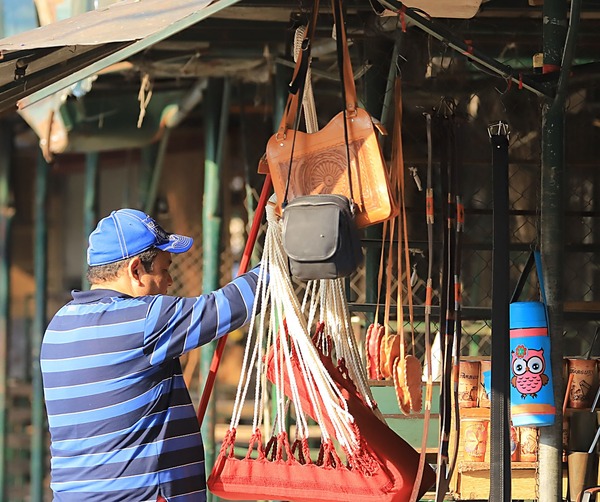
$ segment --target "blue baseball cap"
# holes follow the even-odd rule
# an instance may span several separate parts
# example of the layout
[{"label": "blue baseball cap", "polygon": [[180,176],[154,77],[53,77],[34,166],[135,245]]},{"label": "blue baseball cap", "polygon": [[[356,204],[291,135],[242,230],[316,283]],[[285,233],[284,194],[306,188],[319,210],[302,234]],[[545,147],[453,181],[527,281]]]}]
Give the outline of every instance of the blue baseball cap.
[{"label": "blue baseball cap", "polygon": [[87,263],[91,266],[104,265],[132,257],[153,247],[173,253],[183,253],[190,249],[193,243],[193,238],[166,232],[153,218],[141,211],[132,209],[120,209],[113,212],[108,216],[100,220],[96,228],[89,236],[89,244],[87,252]]}]

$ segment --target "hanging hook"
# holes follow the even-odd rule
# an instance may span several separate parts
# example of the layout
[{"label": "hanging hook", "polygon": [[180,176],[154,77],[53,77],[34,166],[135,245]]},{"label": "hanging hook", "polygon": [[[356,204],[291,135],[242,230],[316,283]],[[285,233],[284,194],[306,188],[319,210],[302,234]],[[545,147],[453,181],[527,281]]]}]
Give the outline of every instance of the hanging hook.
[{"label": "hanging hook", "polygon": [[418,172],[417,168],[413,166],[409,166],[408,169],[410,173],[413,178],[418,190],[418,191],[422,191],[422,183],[420,178]]},{"label": "hanging hook", "polygon": [[414,287],[417,283],[419,278],[418,276],[416,263],[415,262],[412,266],[412,271],[410,279],[411,286]]},{"label": "hanging hook", "polygon": [[457,105],[453,98],[442,96],[437,110],[436,111],[436,116],[442,116],[445,118],[447,118],[454,115]]},{"label": "hanging hook", "polygon": [[402,77],[402,66],[408,61],[403,55],[399,53],[397,56],[395,63],[397,76]]},{"label": "hanging hook", "polygon": [[509,92],[512,87],[513,77],[513,75],[512,68],[509,67],[510,71],[507,75],[502,77],[506,83],[506,87],[504,91],[502,91],[495,86],[494,88],[500,95],[504,95]]}]

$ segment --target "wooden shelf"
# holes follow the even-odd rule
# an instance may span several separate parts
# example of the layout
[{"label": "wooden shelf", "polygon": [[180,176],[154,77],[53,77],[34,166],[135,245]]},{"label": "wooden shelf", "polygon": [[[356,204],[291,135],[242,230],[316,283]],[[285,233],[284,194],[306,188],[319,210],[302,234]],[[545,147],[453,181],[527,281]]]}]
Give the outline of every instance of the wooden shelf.
[{"label": "wooden shelf", "polygon": [[600,313],[600,302],[594,301],[582,301],[580,302],[564,302],[563,308],[565,312],[577,312],[596,313]]},{"label": "wooden shelf", "polygon": [[[393,387],[394,383],[392,379],[379,380],[373,379],[368,379],[368,385],[371,387]],[[435,381],[433,382],[432,383],[433,387],[437,387],[441,386],[439,381]],[[426,383],[427,382],[422,382],[423,387],[425,387]]]},{"label": "wooden shelf", "polygon": [[[488,500],[490,489],[490,449],[489,437],[490,429],[488,428],[487,445],[484,462],[476,462],[467,460],[463,457],[464,451],[464,436],[461,432],[459,440],[457,465],[451,483],[451,489],[455,500]],[[531,500],[537,498],[536,489],[536,479],[538,467],[538,462],[530,462],[512,461],[511,466],[511,474],[513,499]],[[482,407],[463,408],[459,410],[461,419],[475,418],[490,419],[490,408]],[[451,435],[451,442],[457,439]]]},{"label": "wooden shelf", "polygon": [[[482,462],[460,461],[457,465],[458,472],[466,472],[482,470],[489,471],[490,469],[490,462]],[[511,462],[511,471],[520,470],[526,470],[537,469],[538,465],[538,462]]]},{"label": "wooden shelf", "polygon": [[[455,473],[451,487],[453,497],[457,500],[489,500],[490,490],[490,478],[489,463],[486,463],[489,469],[483,469],[459,471]],[[514,463],[511,467],[511,490],[513,500],[537,500],[538,496],[535,478],[537,468],[514,468],[519,463]]]},{"label": "wooden shelf", "polygon": [[[591,413],[591,408],[566,408],[565,412],[565,416],[569,416],[575,413],[579,413],[584,412]],[[600,411],[600,407],[597,407],[594,413],[599,413]]]}]

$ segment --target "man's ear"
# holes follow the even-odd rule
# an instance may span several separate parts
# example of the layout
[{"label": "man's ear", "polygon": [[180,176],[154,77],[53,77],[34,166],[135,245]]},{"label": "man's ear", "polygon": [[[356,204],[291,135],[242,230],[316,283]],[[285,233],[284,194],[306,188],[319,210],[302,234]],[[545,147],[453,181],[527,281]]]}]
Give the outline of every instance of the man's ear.
[{"label": "man's ear", "polygon": [[142,285],[141,278],[144,271],[144,267],[139,257],[133,257],[129,262],[127,266],[127,273],[130,279],[134,284],[138,285]]}]

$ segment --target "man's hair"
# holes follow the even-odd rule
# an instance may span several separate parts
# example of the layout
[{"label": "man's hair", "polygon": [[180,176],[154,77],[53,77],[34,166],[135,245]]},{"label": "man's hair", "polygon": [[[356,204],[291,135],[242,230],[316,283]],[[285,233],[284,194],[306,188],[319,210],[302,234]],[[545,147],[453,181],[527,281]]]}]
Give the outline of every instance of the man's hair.
[{"label": "man's hair", "polygon": [[158,248],[153,247],[136,255],[119,261],[107,264],[94,266],[89,266],[87,272],[86,277],[90,284],[97,284],[116,279],[121,271],[132,258],[139,257],[140,260],[146,272],[151,272],[153,267],[154,260],[159,252]]}]

